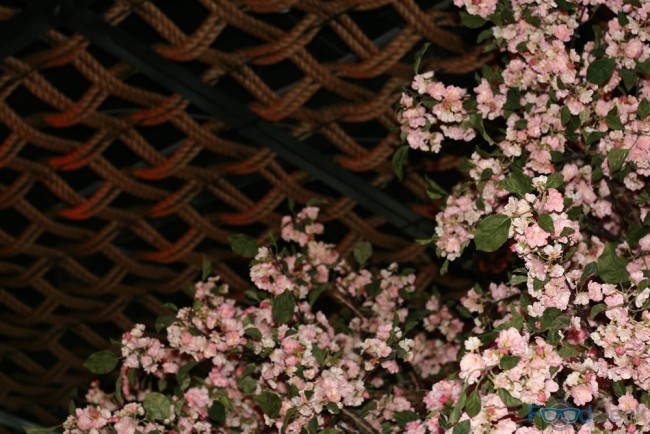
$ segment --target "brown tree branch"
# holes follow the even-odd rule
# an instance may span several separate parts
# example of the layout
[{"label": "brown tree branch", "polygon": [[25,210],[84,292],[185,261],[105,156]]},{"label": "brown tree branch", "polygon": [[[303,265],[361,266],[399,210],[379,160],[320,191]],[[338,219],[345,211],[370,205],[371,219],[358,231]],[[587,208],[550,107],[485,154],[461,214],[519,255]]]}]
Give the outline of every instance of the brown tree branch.
[{"label": "brown tree branch", "polygon": [[364,419],[353,412],[344,407],[341,410],[343,417],[353,423],[356,428],[358,429],[361,434],[380,434],[380,432],[376,430]]}]

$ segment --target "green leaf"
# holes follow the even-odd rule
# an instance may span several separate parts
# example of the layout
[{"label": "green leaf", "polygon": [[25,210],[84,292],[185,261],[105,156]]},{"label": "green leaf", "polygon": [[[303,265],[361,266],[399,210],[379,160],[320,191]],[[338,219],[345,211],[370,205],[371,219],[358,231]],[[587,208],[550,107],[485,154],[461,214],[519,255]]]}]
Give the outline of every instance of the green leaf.
[{"label": "green leaf", "polygon": [[499,367],[504,371],[509,370],[515,367],[521,359],[521,357],[519,356],[503,356],[499,363]]},{"label": "green leaf", "polygon": [[325,408],[332,414],[338,414],[340,413],[340,409],[335,403],[331,402],[327,402],[325,405]]},{"label": "green leaf", "polygon": [[568,358],[575,357],[581,354],[581,352],[575,348],[571,346],[566,346],[559,349],[558,353],[563,359]]},{"label": "green leaf", "polygon": [[119,361],[119,357],[112,352],[107,350],[92,353],[83,365],[93,373],[101,375],[106,374],[112,371],[117,365]]},{"label": "green leaf", "polygon": [[637,110],[637,115],[640,120],[643,120],[650,115],[650,103],[647,98],[643,98],[639,104]]},{"label": "green leaf", "polygon": [[619,115],[618,116],[618,111],[617,107],[613,107],[608,113],[605,119],[607,124],[610,129],[615,130],[622,130],[624,127]]},{"label": "green leaf", "polygon": [[535,415],[533,420],[534,424],[534,425],[540,432],[544,432],[549,426],[549,424],[544,421],[540,412]]},{"label": "green leaf", "polygon": [[[559,331],[554,329],[552,329],[548,331],[546,341],[547,339],[547,342],[553,346],[557,346],[562,338],[560,335]],[[567,318],[563,316],[562,316],[562,318]]]},{"label": "green leaf", "polygon": [[122,389],[123,385],[123,376],[119,375],[115,385],[115,398],[117,402],[121,405],[124,405],[125,401],[124,400]]},{"label": "green leaf", "polygon": [[625,87],[628,92],[637,85],[638,81],[638,76],[636,72],[624,69],[619,69],[618,72],[622,79]]},{"label": "green leaf", "polygon": [[400,411],[395,413],[394,414],[394,418],[397,423],[399,427],[403,428],[409,423],[414,421],[419,420],[419,415],[412,411]]},{"label": "green leaf", "polygon": [[636,69],[639,73],[640,72],[646,76],[650,76],[650,59],[647,59],[643,62],[638,62],[637,65]]},{"label": "green leaf", "polygon": [[470,431],[470,427],[471,427],[469,419],[465,419],[457,424],[454,428],[452,432],[452,434],[468,434]]},{"label": "green leaf", "polygon": [[313,197],[306,202],[307,207],[322,207],[327,205],[330,203],[327,199],[320,197]]},{"label": "green leaf", "polygon": [[547,189],[553,188],[557,189],[562,186],[564,181],[562,173],[558,172],[555,172],[547,177],[546,188]]},{"label": "green leaf", "polygon": [[469,396],[466,405],[465,410],[469,417],[475,417],[479,413],[481,409],[481,399],[479,395],[476,390]]},{"label": "green leaf", "polygon": [[522,16],[525,20],[526,22],[530,24],[536,28],[539,28],[541,25],[541,21],[540,17],[536,16],[533,15],[531,9],[524,9]]},{"label": "green leaf", "polygon": [[297,411],[297,407],[293,407],[289,409],[288,409],[283,420],[283,424],[281,430],[281,434],[285,434],[287,426]]},{"label": "green leaf", "polygon": [[398,179],[398,180],[402,181],[404,176],[403,169],[405,162],[407,161],[409,148],[407,145],[401,145],[396,151],[393,155],[392,160],[392,167],[394,172]]},{"label": "green leaf", "polygon": [[202,269],[202,279],[203,281],[207,280],[207,278],[211,276],[213,268],[210,259],[206,256],[204,254],[203,258]]},{"label": "green leaf", "polygon": [[568,107],[567,106],[563,106],[561,110],[561,124],[563,125],[567,125],[571,118],[571,113]]},{"label": "green leaf", "polygon": [[370,297],[374,297],[380,293],[381,291],[381,280],[377,280],[365,285],[364,288],[369,298]]},{"label": "green leaf", "polygon": [[464,306],[460,304],[459,304],[455,306],[456,311],[463,317],[468,319],[472,319],[473,318],[472,314],[470,310]]},{"label": "green leaf", "polygon": [[522,403],[519,399],[515,398],[505,389],[501,388],[497,390],[497,393],[503,403],[508,407],[513,407],[521,405]]},{"label": "green leaf", "polygon": [[545,214],[541,214],[538,216],[538,220],[537,222],[540,228],[549,233],[553,234],[555,231],[554,227],[554,223],[550,215]]},{"label": "green leaf", "polygon": [[597,48],[601,47],[601,43],[603,32],[603,28],[599,25],[595,24],[593,25],[592,26],[592,30],[594,34],[594,47]]},{"label": "green leaf", "polygon": [[590,262],[592,263],[587,264],[584,269],[580,279],[580,284],[584,283],[587,278],[593,275],[597,274],[598,271],[596,262]]},{"label": "green leaf", "polygon": [[578,116],[572,116],[566,126],[566,130],[565,134],[567,135],[567,139],[572,140],[577,140],[577,134],[575,133],[576,129],[580,126],[580,117]]},{"label": "green leaf", "polygon": [[569,324],[569,319],[561,313],[563,312],[556,307],[552,307],[545,310],[540,321],[541,329],[542,332],[549,330],[558,330],[565,327]]},{"label": "green leaf", "polygon": [[493,28],[489,28],[487,29],[482,31],[477,37],[476,43],[479,44],[488,39],[493,37]]},{"label": "green leaf", "polygon": [[639,401],[647,407],[650,407],[650,394],[646,393],[648,392],[644,392],[641,394],[641,398]]},{"label": "green leaf", "polygon": [[477,336],[477,337],[481,342],[483,345],[487,345],[491,344],[495,340],[498,335],[498,331],[490,331]]},{"label": "green leaf", "polygon": [[530,410],[530,406],[527,404],[522,404],[517,411],[517,415],[520,420],[523,419],[527,419],[528,414]]},{"label": "green leaf", "polygon": [[509,229],[511,224],[511,220],[508,216],[501,214],[495,214],[483,219],[477,226],[474,235],[474,240],[477,250],[488,252],[493,252],[497,250],[507,241]]},{"label": "green leaf", "polygon": [[473,29],[480,28],[488,22],[479,16],[475,15],[471,15],[463,11],[460,12],[462,22],[464,26]]},{"label": "green leaf", "polygon": [[634,224],[630,224],[627,229],[628,229],[626,236],[626,240],[630,246],[634,247],[638,246],[639,241],[650,232],[650,228],[641,226]]},{"label": "green leaf", "polygon": [[244,394],[249,395],[255,392],[257,388],[257,381],[248,375],[237,379],[237,384],[239,388]]},{"label": "green leaf", "polygon": [[308,427],[308,433],[311,434],[318,434],[318,421],[316,417],[313,417],[308,424],[307,429]]},{"label": "green leaf", "polygon": [[299,395],[299,390],[295,385],[291,384],[290,384],[288,388],[288,392],[287,396],[290,398],[293,398]]},{"label": "green leaf", "polygon": [[598,276],[605,282],[615,284],[629,281],[630,276],[626,268],[626,261],[616,254],[614,245],[608,242],[597,262]]},{"label": "green leaf", "polygon": [[[481,73],[481,76],[477,76],[477,82],[481,82],[481,78],[485,78],[490,84],[494,84],[503,83],[502,72],[498,67],[494,68],[488,65],[483,65]],[[488,29],[485,31],[492,30],[493,29]],[[476,105],[474,108],[478,107]]]},{"label": "green leaf", "polygon": [[251,258],[255,257],[257,253],[258,247],[255,239],[244,234],[235,234],[228,237],[229,242],[233,251],[239,255],[244,257]]},{"label": "green leaf", "polygon": [[137,370],[133,368],[130,368],[127,373],[127,378],[129,386],[130,385],[135,385],[137,377]]},{"label": "green leaf", "polygon": [[623,27],[629,24],[629,20],[625,14],[621,12],[619,12],[617,16],[618,21],[621,26]]},{"label": "green leaf", "polygon": [[261,331],[257,328],[253,327],[249,327],[245,329],[244,334],[254,340],[258,340],[262,339],[262,335]]},{"label": "green leaf", "polygon": [[480,177],[480,181],[486,181],[490,179],[493,175],[494,173],[492,169],[491,168],[487,168],[482,172]]},{"label": "green leaf", "polygon": [[467,386],[465,386],[460,394],[457,402],[449,416],[448,422],[451,424],[455,423],[459,418],[464,407],[467,399],[466,390]]},{"label": "green leaf", "polygon": [[607,135],[607,133],[605,132],[592,132],[585,135],[585,141],[586,145],[590,145],[598,141]]},{"label": "green leaf", "polygon": [[527,129],[528,123],[529,122],[525,119],[520,119],[515,122],[515,127],[519,130],[523,130]]},{"label": "green leaf", "polygon": [[[598,156],[592,158],[591,167],[592,165],[592,173],[591,178],[592,182],[596,182],[603,178],[603,171],[600,165],[602,162],[602,157]],[[573,209],[577,210],[581,209],[580,207],[576,207]],[[577,215],[582,215],[581,212],[578,212]],[[571,219],[577,219],[577,217]]]},{"label": "green leaf", "polygon": [[312,346],[312,353],[318,364],[324,364],[325,361],[327,356],[327,350],[322,349],[316,346]]},{"label": "green leaf", "polygon": [[176,312],[180,311],[179,310],[178,308],[175,304],[168,302],[166,303],[164,303],[163,306],[171,311]]},{"label": "green leaf", "polygon": [[625,385],[621,382],[613,382],[612,384],[612,388],[614,392],[617,397],[620,397],[626,394],[626,390]]},{"label": "green leaf", "polygon": [[234,410],[234,406],[231,399],[226,395],[221,395],[219,399],[219,401],[223,404],[226,409],[231,411]]},{"label": "green leaf", "polygon": [[448,259],[446,259],[443,263],[439,271],[440,276],[444,276],[448,271],[449,263],[450,263]]},{"label": "green leaf", "polygon": [[614,148],[607,153],[607,164],[609,167],[609,171],[612,173],[618,172],[624,164],[628,154],[629,150],[625,149],[618,148]]},{"label": "green leaf", "polygon": [[176,380],[179,387],[181,391],[187,390],[191,384],[191,378],[189,372],[199,363],[195,361],[190,361],[179,368],[176,376]]},{"label": "green leaf", "polygon": [[590,313],[590,317],[593,319],[600,313],[605,311],[607,307],[604,303],[598,303],[592,307]]},{"label": "green leaf", "polygon": [[577,5],[566,0],[556,0],[556,4],[557,4],[559,9],[567,11],[571,11],[575,9]]},{"label": "green leaf", "polygon": [[515,194],[522,198],[524,195],[532,190],[532,183],[531,178],[518,171],[513,171],[511,177],[505,179],[501,182],[501,186],[508,191]]},{"label": "green leaf", "polygon": [[597,85],[602,84],[608,81],[614,70],[615,66],[615,59],[611,58],[603,58],[595,61],[590,64],[587,70],[587,80],[592,83]]},{"label": "green leaf", "polygon": [[288,322],[292,319],[296,304],[294,297],[291,291],[285,290],[283,293],[275,297],[272,308],[272,316],[274,321],[279,324],[283,324]]},{"label": "green leaf", "polygon": [[355,246],[353,250],[353,256],[357,263],[363,267],[371,257],[373,253],[373,248],[371,243],[367,241],[359,241]]},{"label": "green leaf", "polygon": [[313,306],[319,297],[325,290],[329,288],[329,284],[323,283],[325,284],[318,284],[314,286],[308,295],[308,299],[310,306]]},{"label": "green leaf", "polygon": [[62,426],[60,425],[56,425],[58,426],[48,427],[23,427],[24,430],[26,434],[49,434],[56,433],[58,429]]},{"label": "green leaf", "polygon": [[414,73],[417,75],[419,72],[419,68],[423,57],[425,53],[431,44],[427,42],[415,53],[414,60]]},{"label": "green leaf", "polygon": [[440,199],[440,198],[448,196],[449,193],[436,182],[432,180],[425,175],[425,179],[427,186],[427,193],[430,198],[434,200]]},{"label": "green leaf", "polygon": [[527,282],[528,278],[526,275],[514,275],[510,278],[509,283],[511,285],[515,285]]},{"label": "green leaf", "polygon": [[175,321],[176,317],[172,316],[168,316],[166,315],[164,316],[160,316],[156,319],[155,326],[156,332],[160,332],[168,327]]},{"label": "green leaf", "polygon": [[521,98],[521,92],[519,88],[513,87],[508,89],[506,96],[506,100],[503,106],[504,110],[511,111],[517,111],[522,107],[520,102]]},{"label": "green leaf", "polygon": [[277,419],[279,415],[282,404],[282,401],[279,396],[271,392],[266,391],[254,397],[255,402],[257,403],[265,414],[272,419]]},{"label": "green leaf", "polygon": [[157,392],[151,392],[146,395],[142,403],[147,419],[151,421],[162,421],[169,418],[171,414],[172,401],[166,396]]},{"label": "green leaf", "polygon": [[208,410],[208,415],[210,419],[216,422],[221,425],[225,424],[226,420],[226,411],[225,407],[221,402],[215,401]]}]

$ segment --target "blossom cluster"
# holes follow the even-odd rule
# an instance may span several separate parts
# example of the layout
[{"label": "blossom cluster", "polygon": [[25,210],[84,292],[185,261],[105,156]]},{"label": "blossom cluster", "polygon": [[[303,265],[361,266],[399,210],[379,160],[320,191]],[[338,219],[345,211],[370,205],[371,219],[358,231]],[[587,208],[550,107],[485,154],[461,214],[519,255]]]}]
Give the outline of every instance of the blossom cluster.
[{"label": "blossom cluster", "polygon": [[[501,52],[500,62],[484,67],[475,87],[466,89],[439,83],[432,72],[418,73],[402,96],[399,117],[404,145],[417,151],[442,152],[446,143],[469,140],[477,146],[466,162],[466,180],[447,193],[443,210],[436,216],[437,230],[429,241],[448,263],[462,256],[489,252],[509,258],[506,280],[475,286],[460,300],[472,328],[460,351],[455,389],[445,380],[433,385],[433,390],[461,390],[441,395],[445,405],[430,406],[431,414],[409,425],[410,432],[535,433],[547,428],[541,417],[527,424],[527,408],[564,402],[578,409],[588,405],[601,410],[596,418],[569,426],[565,432],[650,432],[650,421],[646,410],[650,400],[650,207],[650,2],[646,0],[507,0],[455,0],[465,24],[482,30],[479,39],[487,49]],[[442,428],[430,422],[433,417]]]},{"label": "blossom cluster", "polygon": [[[247,304],[236,303],[218,277],[207,277],[194,286],[194,304],[177,310],[176,315],[161,322],[167,338],[158,338],[141,323],[123,335],[119,355],[92,355],[86,365],[97,372],[105,372],[120,359],[119,375],[115,393],[103,393],[95,383],[86,396],[87,406],[76,409],[63,425],[64,433],[109,433],[126,434],[158,432],[204,433],[261,432],[303,433],[305,429],[332,434],[352,431],[397,433],[419,417],[415,410],[422,405],[425,384],[432,384],[457,357],[463,323],[436,295],[416,290],[413,272],[401,272],[396,264],[374,271],[363,266],[370,252],[366,251],[356,264],[343,258],[331,245],[316,239],[325,229],[317,220],[319,209],[308,207],[282,220],[281,242],[258,247],[254,239],[239,235],[231,240],[234,251],[251,255],[250,278],[254,288],[247,292]],[[412,304],[424,306],[414,317]]]}]

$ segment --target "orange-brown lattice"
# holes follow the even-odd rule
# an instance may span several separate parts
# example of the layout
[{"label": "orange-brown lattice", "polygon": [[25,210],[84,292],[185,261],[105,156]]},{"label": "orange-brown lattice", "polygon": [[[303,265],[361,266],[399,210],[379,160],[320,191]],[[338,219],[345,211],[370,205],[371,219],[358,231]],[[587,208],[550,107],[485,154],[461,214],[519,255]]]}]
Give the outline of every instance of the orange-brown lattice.
[{"label": "orange-brown lattice", "polygon": [[[90,375],[80,366],[85,358],[138,321],[147,323],[164,312],[163,300],[182,299],[177,292],[197,277],[205,254],[215,263],[216,272],[237,291],[246,287],[245,262],[231,254],[226,237],[235,232],[245,232],[263,239],[268,230],[277,228],[289,197],[302,204],[317,196],[330,200],[323,217],[334,227],[332,239],[345,254],[362,238],[376,245],[376,260],[413,263],[419,267],[421,286],[438,279],[436,263],[424,248],[310,176],[276,158],[272,152],[246,140],[220,120],[211,117],[76,34],[57,27],[40,40],[3,61],[0,74],[0,406],[46,424],[59,423],[73,388],[87,384]],[[202,0],[164,1],[99,1],[94,7],[107,21],[146,42],[156,53],[183,66],[209,84],[237,98],[260,117],[332,158],[376,187],[384,189],[421,213],[431,214],[421,177],[411,170],[403,183],[395,182],[389,159],[400,139],[394,132],[394,108],[399,89],[412,75],[412,55],[426,39],[449,53],[429,60],[427,66],[452,74],[470,72],[485,61],[481,48],[467,48],[452,28],[459,26],[455,14],[440,10],[434,1],[396,0]],[[452,171],[458,161],[449,155],[427,163],[429,171]],[[0,20],[9,21],[20,11],[0,6]],[[448,285],[463,284],[448,278]]]}]

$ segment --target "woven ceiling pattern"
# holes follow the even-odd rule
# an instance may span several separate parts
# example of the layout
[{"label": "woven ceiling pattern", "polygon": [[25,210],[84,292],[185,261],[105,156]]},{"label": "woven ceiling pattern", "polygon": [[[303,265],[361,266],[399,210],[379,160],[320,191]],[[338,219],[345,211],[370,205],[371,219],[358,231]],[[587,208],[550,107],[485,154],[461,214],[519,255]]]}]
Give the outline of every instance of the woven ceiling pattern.
[{"label": "woven ceiling pattern", "polygon": [[[418,265],[421,286],[439,279],[437,266],[423,248],[350,200],[339,195],[297,167],[291,167],[258,143],[250,143],[225,123],[211,117],[75,33],[55,28],[27,49],[3,60],[0,72],[0,372],[0,407],[48,425],[58,423],[74,387],[83,388],[91,378],[80,364],[91,352],[110,347],[109,339],[138,322],[147,322],[166,312],[162,301],[171,300],[200,273],[203,254],[211,259],[222,278],[237,291],[246,288],[245,261],[231,254],[226,237],[241,231],[260,238],[277,226],[290,198],[300,205],[316,197],[329,200],[322,219],[332,222],[335,241],[345,254],[362,238],[375,244],[377,261],[397,260]],[[429,216],[435,209],[426,204],[425,183],[413,169],[401,184],[394,179],[389,160],[400,140],[395,133],[394,107],[400,87],[412,74],[412,56],[425,39],[447,50],[448,56],[427,58],[425,67],[456,74],[470,72],[485,61],[481,48],[467,48],[453,29],[459,26],[457,15],[439,10],[435,1],[417,3],[413,0],[182,0],[190,20],[180,23],[169,1],[103,1],[93,9],[107,21],[146,42],[156,53],[183,66],[207,83],[237,98],[263,119],[336,160],[338,164]],[[459,159],[447,155],[427,162],[427,171],[452,171]],[[9,21],[20,11],[1,6],[0,20]]]}]

